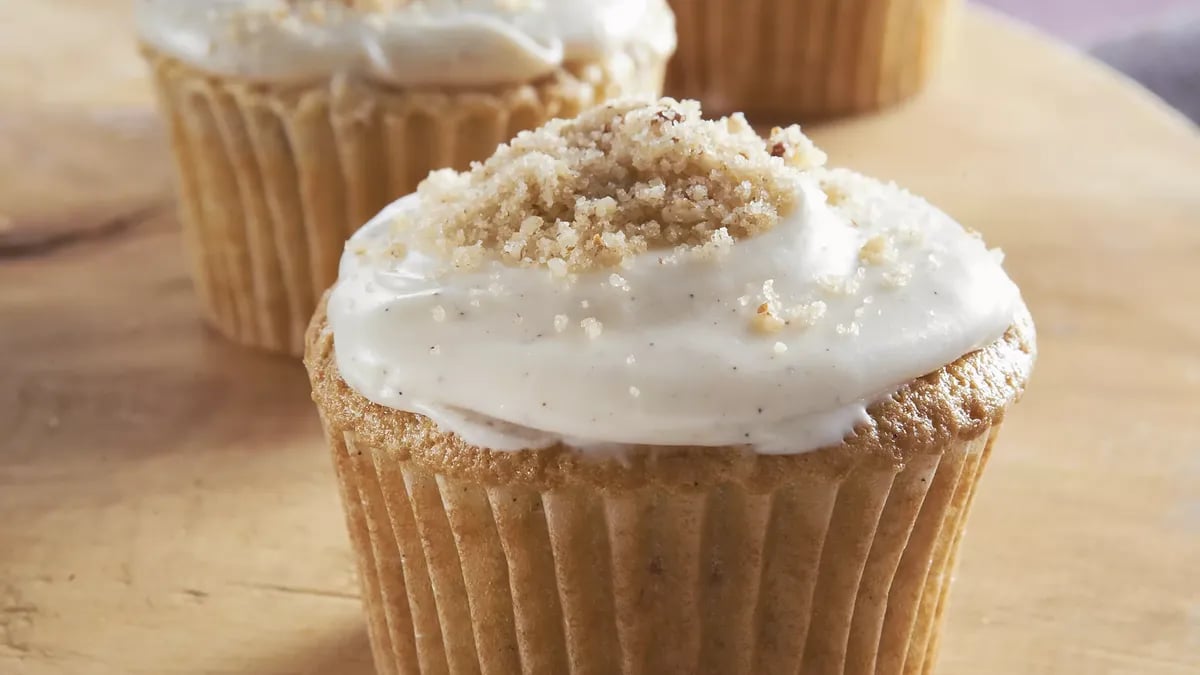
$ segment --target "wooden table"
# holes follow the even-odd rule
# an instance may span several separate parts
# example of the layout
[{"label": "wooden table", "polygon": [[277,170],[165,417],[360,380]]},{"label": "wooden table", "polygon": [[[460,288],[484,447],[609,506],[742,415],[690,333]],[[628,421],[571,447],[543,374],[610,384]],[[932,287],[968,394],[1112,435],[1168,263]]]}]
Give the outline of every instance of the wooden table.
[{"label": "wooden table", "polygon": [[[0,674],[370,673],[364,625],[333,481],[300,365],[250,353],[222,342],[201,324],[183,266],[163,143],[128,36],[127,2],[6,0],[0,14],[0,340]],[[972,14],[946,74],[929,95],[897,112],[812,130],[835,161],[898,180],[933,199],[1007,251],[1007,267],[1023,289],[1041,328],[1041,358],[1031,390],[1012,420],[979,495],[950,612],[940,673],[1180,674],[1200,671],[1200,137],[1192,126],[1128,83],[1083,58],[990,16]]]}]

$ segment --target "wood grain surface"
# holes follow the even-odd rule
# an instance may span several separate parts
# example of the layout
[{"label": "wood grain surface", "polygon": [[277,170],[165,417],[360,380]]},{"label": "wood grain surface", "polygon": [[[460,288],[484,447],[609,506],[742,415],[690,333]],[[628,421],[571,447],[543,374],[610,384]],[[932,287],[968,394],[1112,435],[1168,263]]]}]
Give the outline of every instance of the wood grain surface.
[{"label": "wood grain surface", "polygon": [[[0,5],[0,674],[365,674],[372,671],[351,560],[331,473],[300,365],[231,347],[203,327],[184,271],[165,149],[129,39],[126,2],[7,0]],[[945,74],[928,95],[899,111],[810,130],[835,162],[894,179],[926,195],[1007,251],[1007,267],[1024,291],[1040,327],[1041,358],[1029,394],[1013,416],[979,493],[951,605],[939,672],[950,674],[1171,674],[1200,673],[1200,137],[1195,128],[1125,81],[1084,59],[990,16],[971,14]]]}]

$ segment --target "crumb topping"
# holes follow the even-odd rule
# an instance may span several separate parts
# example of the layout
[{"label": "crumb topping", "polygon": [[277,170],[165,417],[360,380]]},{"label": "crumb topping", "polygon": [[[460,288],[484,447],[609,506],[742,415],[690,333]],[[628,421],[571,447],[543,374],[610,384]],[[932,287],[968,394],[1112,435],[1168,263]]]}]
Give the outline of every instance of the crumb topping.
[{"label": "crumb topping", "polygon": [[762,303],[758,307],[751,320],[752,327],[758,332],[766,334],[779,332],[786,325],[784,320],[776,315],[768,303]]},{"label": "crumb topping", "polygon": [[589,338],[594,340],[599,338],[603,331],[603,324],[593,317],[587,317],[580,322],[581,327]]},{"label": "crumb topping", "polygon": [[[516,266],[542,266],[561,277],[592,269],[620,267],[631,257],[655,249],[686,250],[717,258],[737,240],[764,233],[795,208],[802,172],[822,164],[825,156],[795,127],[774,130],[766,140],[756,134],[740,114],[714,121],[703,120],[698,102],[663,99],[656,102],[620,101],[593,109],[572,120],[555,120],[535,131],[523,132],[488,159],[465,172],[444,170],[432,173],[419,187],[422,209],[404,216],[398,227],[412,228],[418,240],[444,256],[457,269],[472,269],[491,257]],[[624,288],[621,276],[613,273],[613,287]]]},{"label": "crumb topping", "polygon": [[861,247],[859,257],[862,262],[872,265],[879,265],[884,264],[892,260],[895,255],[891,242],[885,237],[881,235],[876,235],[869,238]]}]

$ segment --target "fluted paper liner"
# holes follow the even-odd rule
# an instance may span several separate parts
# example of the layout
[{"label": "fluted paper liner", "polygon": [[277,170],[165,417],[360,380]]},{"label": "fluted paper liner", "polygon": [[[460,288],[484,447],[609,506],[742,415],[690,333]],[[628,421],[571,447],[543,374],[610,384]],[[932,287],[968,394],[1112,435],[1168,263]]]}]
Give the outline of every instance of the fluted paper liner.
[{"label": "fluted paper liner", "polygon": [[948,24],[955,15],[959,0],[670,0],[678,21],[679,47],[668,72],[667,95],[705,100],[707,110],[728,112],[743,111],[789,121],[815,119],[875,109],[906,99],[922,88],[940,60]]},{"label": "fluted paper liner", "polygon": [[520,130],[535,128],[553,117],[569,117],[602,100],[622,94],[657,94],[661,88],[664,64],[647,61],[648,55],[632,55],[637,67],[617,72],[601,64],[583,64],[536,83],[470,91],[400,90],[346,77],[301,88],[282,88],[209,76],[145,47],[175,155],[183,229],[200,303],[205,315],[220,332],[240,343],[299,356],[303,350],[303,332],[321,294],[334,280],[345,239],[389,202],[412,191],[430,170],[446,167],[464,169],[471,161],[485,159]]},{"label": "fluted paper liner", "polygon": [[902,388],[871,408],[872,424],[858,427],[842,444],[796,455],[758,456],[741,448],[634,448],[618,459],[588,457],[563,446],[508,454],[471,446],[426,418],[373,404],[350,389],[339,375],[323,308],[319,308],[309,331],[306,363],[341,485],[351,537],[359,563],[371,640],[379,673],[545,673],[655,675],[666,673],[902,675],[931,673],[956,554],[979,476],[990,454],[1004,414],[1023,390],[1034,355],[1032,323],[1024,312],[1002,339]]},{"label": "fluted paper liner", "polygon": [[974,488],[995,436],[992,432],[900,467],[865,463],[845,473],[816,471],[761,493],[730,483],[690,490],[571,488],[546,489],[517,485],[486,485],[435,474],[395,457],[395,452],[358,443],[353,432],[329,430],[352,538],[358,554],[372,644],[380,673],[879,673],[930,673],[953,558]]}]

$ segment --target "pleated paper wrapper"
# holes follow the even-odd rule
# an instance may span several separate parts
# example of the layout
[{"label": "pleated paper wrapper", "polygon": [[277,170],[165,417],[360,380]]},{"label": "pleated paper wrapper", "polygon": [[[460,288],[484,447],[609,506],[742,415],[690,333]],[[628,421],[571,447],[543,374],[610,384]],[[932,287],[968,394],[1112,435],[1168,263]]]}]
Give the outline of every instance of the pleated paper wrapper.
[{"label": "pleated paper wrapper", "polygon": [[666,93],[677,98],[700,98],[710,112],[747,111],[753,121],[791,122],[815,120],[876,109],[910,98],[923,87],[941,60],[946,34],[959,12],[960,0],[670,0],[677,19],[680,46],[668,72]]},{"label": "pleated paper wrapper", "polygon": [[662,85],[664,64],[633,56],[633,67],[609,68],[599,63],[574,67],[535,83],[473,91],[399,90],[348,77],[298,88],[283,88],[214,77],[143,47],[152,72],[176,161],[181,218],[195,283],[204,314],[221,333],[239,343],[296,356],[303,352],[303,332],[321,294],[335,279],[345,239],[390,201],[410,192],[433,168],[465,168],[472,161],[485,159],[520,130],[535,128],[553,117],[572,117],[588,106],[618,95],[657,95]]},{"label": "pleated paper wrapper", "polygon": [[874,459],[849,467],[814,454],[803,470],[766,492],[733,481],[678,489],[652,485],[629,489],[574,485],[546,488],[514,482],[490,485],[433,473],[404,458],[403,450],[360,443],[353,432],[324,418],[360,571],[374,657],[379,673],[539,673],[608,674],[713,673],[896,674],[931,673],[957,551],[977,481],[991,449],[996,429],[938,452],[913,458],[904,465]]}]

